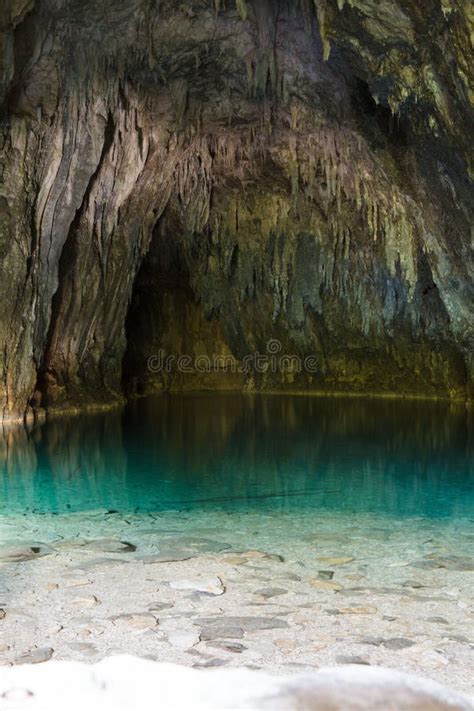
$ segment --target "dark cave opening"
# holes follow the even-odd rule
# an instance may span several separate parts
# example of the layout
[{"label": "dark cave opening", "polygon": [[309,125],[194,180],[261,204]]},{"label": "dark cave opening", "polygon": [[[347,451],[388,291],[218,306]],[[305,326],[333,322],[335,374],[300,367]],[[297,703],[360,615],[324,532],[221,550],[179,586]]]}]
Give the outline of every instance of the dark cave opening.
[{"label": "dark cave opening", "polygon": [[364,133],[368,134],[374,147],[383,147],[387,146],[404,147],[408,145],[408,126],[403,118],[394,114],[386,101],[376,101],[368,83],[363,79],[356,77],[353,86],[351,97],[351,102],[358,118],[359,126]]},{"label": "dark cave opening", "polygon": [[[179,217],[173,209],[168,208],[155,227],[149,249],[136,276],[125,327],[127,345],[122,364],[122,387],[126,396],[143,395],[151,385],[153,389],[167,389],[176,378],[177,359],[181,356],[195,353],[196,343],[206,331],[208,323],[191,285],[191,277],[184,246],[180,237],[183,233],[183,226]],[[156,363],[159,358],[164,369],[158,369]]]}]

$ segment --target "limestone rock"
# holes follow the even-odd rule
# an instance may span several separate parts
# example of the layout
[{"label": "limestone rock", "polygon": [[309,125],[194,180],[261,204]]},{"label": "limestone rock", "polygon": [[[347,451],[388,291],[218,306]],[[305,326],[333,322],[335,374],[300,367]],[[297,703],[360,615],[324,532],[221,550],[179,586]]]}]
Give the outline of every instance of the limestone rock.
[{"label": "limestone rock", "polygon": [[342,566],[352,562],[355,558],[348,556],[333,557],[327,556],[318,557],[318,561],[324,564],[332,566]]},{"label": "limestone rock", "polygon": [[112,553],[128,553],[136,551],[136,546],[128,542],[111,539],[97,539],[97,540],[85,542],[81,547],[88,550]]},{"label": "limestone rock", "polygon": [[113,625],[138,630],[154,629],[158,625],[158,621],[154,615],[147,613],[124,613],[111,618]]},{"label": "limestone rock", "polygon": [[2,419],[21,421],[49,410],[122,403],[125,393],[170,387],[152,356],[165,344],[176,353],[186,332],[191,357],[220,352],[240,363],[245,356],[277,340],[283,352],[297,355],[307,365],[266,371],[200,373],[196,367],[175,382],[185,389],[210,387],[406,393],[468,398],[472,390],[473,361],[472,288],[472,24],[469,3],[431,0],[422,14],[417,0],[281,2],[155,2],[151,0],[36,0],[3,0],[0,22],[0,352],[0,411]]},{"label": "limestone rock", "polygon": [[266,588],[263,588],[255,591],[255,594],[260,596],[266,599],[270,599],[276,597],[287,594],[288,590],[281,588],[277,588],[270,587]]},{"label": "limestone rock", "polygon": [[213,629],[220,630],[226,627],[233,629],[242,629],[247,633],[265,630],[278,629],[285,629],[289,626],[287,622],[278,618],[264,617],[247,617],[229,616],[231,617],[198,618],[194,624],[204,626],[211,630]]},{"label": "limestone rock", "polygon": [[188,590],[213,596],[219,596],[225,593],[225,585],[219,577],[212,578],[183,579],[169,582],[171,588],[184,591]]},{"label": "limestone rock", "polygon": [[26,653],[20,657],[15,661],[15,664],[23,665],[38,664],[43,663],[49,661],[52,657],[54,653],[53,649],[49,647],[40,647],[32,650]]},{"label": "limestone rock", "polygon": [[0,563],[16,563],[28,561],[33,559],[51,554],[54,550],[52,548],[42,543],[32,542],[30,543],[9,544],[0,546]]},{"label": "limestone rock", "polygon": [[310,586],[319,590],[340,591],[344,588],[341,584],[334,582],[326,580],[315,579],[311,579],[309,582]]},{"label": "limestone rock", "polygon": [[209,668],[226,664],[226,660],[215,657],[198,662],[196,666],[209,667],[203,671],[129,657],[107,658],[95,665],[52,661],[40,668],[25,666],[4,669],[0,678],[0,697],[8,704],[13,701],[16,711],[39,711],[46,708],[50,711],[67,707],[77,709],[120,708],[124,711],[156,709],[156,699],[160,699],[160,706],[169,710],[206,708],[210,711],[219,711],[224,708],[263,710],[272,709],[291,711],[306,708],[316,711],[347,711],[349,698],[351,711],[385,711],[388,698],[392,707],[398,711],[418,711],[430,709],[434,711],[471,711],[474,707],[471,699],[430,681],[385,669],[356,664],[300,674],[272,676],[264,672],[245,669],[222,670]]}]

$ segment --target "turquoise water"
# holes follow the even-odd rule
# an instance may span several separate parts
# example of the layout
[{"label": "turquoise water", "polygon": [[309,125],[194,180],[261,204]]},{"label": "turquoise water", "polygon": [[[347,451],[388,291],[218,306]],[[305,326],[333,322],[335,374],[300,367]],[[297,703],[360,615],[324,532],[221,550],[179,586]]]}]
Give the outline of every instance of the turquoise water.
[{"label": "turquoise water", "polygon": [[443,403],[241,395],[196,395],[156,397],[133,402],[122,411],[55,419],[28,432],[20,429],[7,430],[0,440],[0,514],[29,513],[62,513],[102,509],[133,512],[213,510],[230,511],[323,511],[369,513],[390,517],[452,518],[474,516],[474,484],[472,416],[466,408]]}]

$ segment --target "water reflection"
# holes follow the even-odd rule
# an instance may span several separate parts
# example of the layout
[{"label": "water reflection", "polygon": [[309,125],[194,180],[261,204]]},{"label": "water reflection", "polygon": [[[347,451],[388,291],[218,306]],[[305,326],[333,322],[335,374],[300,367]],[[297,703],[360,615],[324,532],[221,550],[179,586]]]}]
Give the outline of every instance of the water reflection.
[{"label": "water reflection", "polygon": [[0,441],[0,512],[31,510],[60,512],[96,508],[150,511],[181,508],[282,509],[309,507],[349,511],[376,511],[394,515],[448,516],[472,515],[474,502],[474,476],[472,464],[472,416],[464,407],[440,403],[238,395],[190,395],[149,398],[132,403],[123,411],[51,421],[29,433],[21,429],[7,431]]}]

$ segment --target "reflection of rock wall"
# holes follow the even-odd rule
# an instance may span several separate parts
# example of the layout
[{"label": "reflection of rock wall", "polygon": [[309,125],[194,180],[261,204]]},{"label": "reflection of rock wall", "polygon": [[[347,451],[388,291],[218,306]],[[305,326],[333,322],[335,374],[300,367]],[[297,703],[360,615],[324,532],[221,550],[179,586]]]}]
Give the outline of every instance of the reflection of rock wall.
[{"label": "reflection of rock wall", "polygon": [[352,511],[414,512],[431,514],[437,504],[445,515],[467,510],[473,482],[472,420],[464,406],[445,403],[425,403],[336,398],[277,397],[249,394],[189,395],[134,400],[121,415],[115,412],[72,418],[52,419],[30,431],[11,429],[0,440],[0,507],[6,513],[28,509],[58,511],[116,508],[123,512],[216,506],[228,509],[269,507],[273,509],[312,506],[339,510],[346,505]]},{"label": "reflection of rock wall", "polygon": [[[145,359],[165,340],[178,349],[184,334],[175,324],[183,308],[190,310],[183,324],[193,351],[222,349],[240,357],[277,336],[290,353],[316,353],[322,366],[318,377],[256,379],[253,386],[408,392],[465,396],[472,380],[472,254],[469,228],[471,188],[468,150],[472,126],[469,63],[471,16],[465,3],[417,3],[321,0],[294,4],[277,0],[232,3],[110,0],[101,4],[87,0],[7,0],[0,12],[0,402],[5,417],[22,416],[28,407],[114,402],[122,398],[121,367],[128,340],[127,377],[146,388]],[[184,295],[167,294],[151,268],[158,258],[161,271],[169,249],[177,251],[187,283]],[[124,328],[131,298],[140,305]]]},{"label": "reflection of rock wall", "polygon": [[[444,501],[448,490],[451,498],[443,505],[444,513],[453,513],[465,505],[466,494],[474,482],[471,462],[474,454],[471,435],[472,422],[464,407],[432,403],[428,408],[425,403],[336,398],[276,397],[247,394],[239,395],[202,396],[190,393],[182,397],[148,398],[131,403],[126,412],[125,424],[130,443],[141,444],[144,460],[140,469],[149,472],[146,488],[150,498],[161,491],[164,498],[157,505],[165,504],[171,499],[227,507],[257,507],[261,504],[275,508],[317,506],[339,509],[346,504],[350,510],[392,512],[409,511],[431,513],[435,500]],[[166,472],[167,484],[161,482],[158,471]],[[453,471],[457,472],[457,480],[453,481]]]},{"label": "reflection of rock wall", "polygon": [[12,505],[15,501],[19,510],[60,511],[81,508],[92,509],[98,507],[98,502],[109,501],[111,506],[126,504],[125,490],[127,459],[122,440],[121,415],[114,412],[105,417],[91,414],[82,418],[64,418],[51,420],[48,425],[35,427],[32,431],[14,428],[6,429],[0,439],[0,496],[2,502],[7,502],[8,508],[4,513],[12,513]]}]

